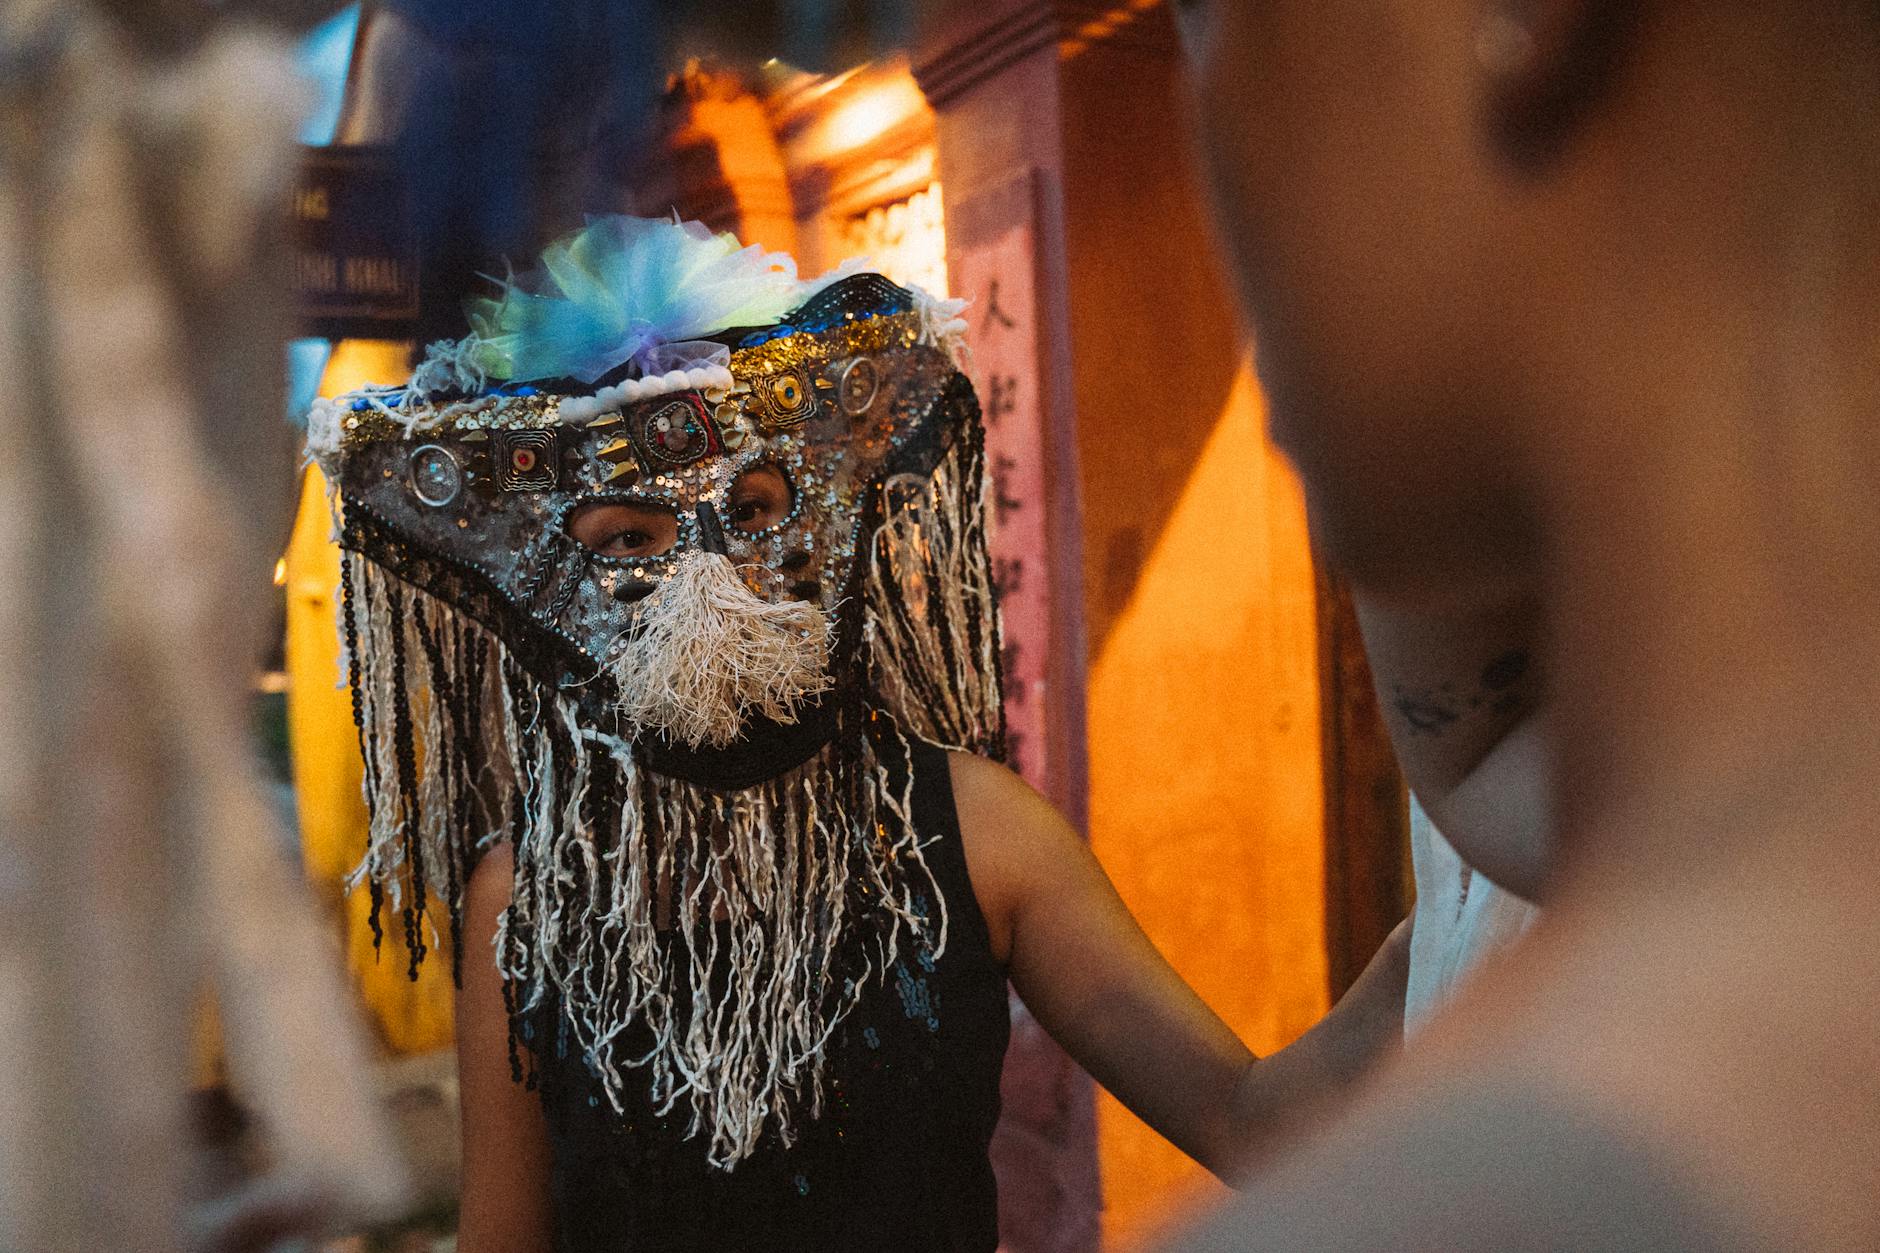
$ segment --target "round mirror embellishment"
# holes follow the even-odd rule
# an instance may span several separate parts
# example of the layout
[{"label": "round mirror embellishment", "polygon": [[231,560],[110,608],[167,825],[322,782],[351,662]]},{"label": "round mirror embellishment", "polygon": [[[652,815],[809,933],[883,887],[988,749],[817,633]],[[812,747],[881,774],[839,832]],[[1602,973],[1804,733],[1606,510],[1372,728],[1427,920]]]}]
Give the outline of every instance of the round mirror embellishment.
[{"label": "round mirror embellishment", "polygon": [[425,444],[413,450],[408,461],[408,480],[411,491],[418,501],[433,508],[442,508],[451,504],[462,494],[463,474],[457,459],[449,450],[434,444]]},{"label": "round mirror embellishment", "polygon": [[840,379],[838,391],[839,402],[844,412],[853,417],[863,415],[872,404],[879,386],[879,377],[875,363],[867,358],[856,358],[844,370]]}]

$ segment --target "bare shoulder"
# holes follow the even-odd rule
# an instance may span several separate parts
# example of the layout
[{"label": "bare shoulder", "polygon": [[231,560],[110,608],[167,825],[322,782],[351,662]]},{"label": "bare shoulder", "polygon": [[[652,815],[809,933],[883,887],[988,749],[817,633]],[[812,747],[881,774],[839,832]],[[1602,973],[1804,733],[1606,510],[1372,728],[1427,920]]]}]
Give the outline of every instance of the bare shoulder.
[{"label": "bare shoulder", "polygon": [[1036,805],[1048,810],[1051,806],[1021,776],[1005,765],[973,753],[949,750],[947,756],[957,804],[963,812],[967,807],[999,809],[1014,806]]},{"label": "bare shoulder", "polygon": [[1095,866],[1085,844],[1053,805],[1010,768],[975,754],[947,753],[961,840],[979,905],[991,932],[996,957],[1008,961],[1016,917],[1038,884],[1056,882],[1068,886]]},{"label": "bare shoulder", "polygon": [[987,850],[987,856],[1038,853],[1040,845],[1063,843],[1082,847],[1075,832],[1054,806],[1013,770],[997,762],[969,753],[953,751],[947,753],[956,807],[969,854],[977,844],[998,845]]}]

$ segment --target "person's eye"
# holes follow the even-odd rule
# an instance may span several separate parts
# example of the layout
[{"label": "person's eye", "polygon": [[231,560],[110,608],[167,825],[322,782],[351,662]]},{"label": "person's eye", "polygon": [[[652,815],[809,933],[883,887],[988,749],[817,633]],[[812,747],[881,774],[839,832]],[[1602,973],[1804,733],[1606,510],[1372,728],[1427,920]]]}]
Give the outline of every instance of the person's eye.
[{"label": "person's eye", "polygon": [[611,555],[634,555],[650,547],[654,538],[642,530],[627,529],[620,532],[603,542],[601,552]]},{"label": "person's eye", "polygon": [[609,557],[647,557],[661,555],[673,548],[677,538],[677,521],[670,509],[644,502],[618,501],[599,501],[580,506],[567,521],[566,528],[572,537],[596,554]]},{"label": "person's eye", "polygon": [[728,519],[731,526],[747,534],[758,534],[779,525],[789,516],[794,500],[792,487],[780,468],[773,464],[763,463],[746,470],[733,485],[727,503]]}]

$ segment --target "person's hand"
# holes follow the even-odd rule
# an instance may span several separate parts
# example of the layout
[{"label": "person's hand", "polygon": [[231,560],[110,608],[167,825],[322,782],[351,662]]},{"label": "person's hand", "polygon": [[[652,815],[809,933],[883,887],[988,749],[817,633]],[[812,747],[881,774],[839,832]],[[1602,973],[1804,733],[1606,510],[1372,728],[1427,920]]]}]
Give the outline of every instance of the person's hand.
[{"label": "person's hand", "polygon": [[1401,1047],[1412,922],[1408,917],[1395,927],[1353,985],[1325,1017],[1287,1047],[1247,1067],[1235,1092],[1231,1114],[1235,1148],[1230,1179],[1238,1188],[1250,1184],[1309,1129],[1324,1124],[1338,1106],[1351,1097],[1360,1080]]},{"label": "person's hand", "polygon": [[1332,1016],[1345,1015],[1351,1020],[1347,1025],[1355,1071],[1371,1066],[1378,1055],[1394,1049],[1402,1037],[1414,915],[1405,918],[1394,928],[1363,971],[1332,1010]]}]

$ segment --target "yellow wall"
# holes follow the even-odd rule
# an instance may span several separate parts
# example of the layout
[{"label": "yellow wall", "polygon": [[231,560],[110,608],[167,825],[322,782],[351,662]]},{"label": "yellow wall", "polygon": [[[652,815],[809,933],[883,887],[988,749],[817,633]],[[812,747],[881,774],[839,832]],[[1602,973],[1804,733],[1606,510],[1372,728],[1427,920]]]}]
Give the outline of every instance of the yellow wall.
[{"label": "yellow wall", "polygon": [[[346,898],[342,883],[362,856],[366,842],[366,815],[361,789],[362,766],[347,689],[340,680],[335,612],[340,563],[324,483],[317,469],[307,471],[293,537],[286,555],[288,715],[303,857],[315,890],[335,911],[361,997],[385,1045],[397,1053],[428,1051],[451,1043],[451,985],[447,945],[436,945],[416,983],[409,980],[400,929],[388,918],[383,956],[373,953],[364,891]],[[342,341],[322,380],[321,395],[335,395],[365,382],[395,382],[404,376],[405,345],[372,341]]]},{"label": "yellow wall", "polygon": [[[1102,643],[1089,677],[1090,826],[1093,846],[1130,906],[1166,957],[1258,1054],[1270,1053],[1308,1028],[1327,1008],[1323,899],[1323,834],[1314,584],[1302,502],[1293,473],[1265,441],[1261,399],[1249,371],[1243,368],[1185,486],[1148,554],[1133,595]],[[1212,1183],[1204,1173],[1105,1094],[1098,1111],[1107,1244],[1132,1248]]]}]

